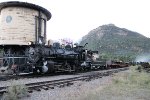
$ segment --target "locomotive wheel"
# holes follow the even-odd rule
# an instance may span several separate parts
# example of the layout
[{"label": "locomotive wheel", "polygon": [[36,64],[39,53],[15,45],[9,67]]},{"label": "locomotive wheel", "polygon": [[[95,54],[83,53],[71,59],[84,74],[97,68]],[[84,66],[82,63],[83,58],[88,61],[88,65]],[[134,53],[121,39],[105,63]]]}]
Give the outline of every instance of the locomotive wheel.
[{"label": "locomotive wheel", "polygon": [[70,64],[69,63],[64,67],[66,67],[66,71],[67,69],[70,74],[72,69]]},{"label": "locomotive wheel", "polygon": [[44,64],[41,65],[37,63],[35,64],[38,65],[34,68],[33,69],[33,73],[36,74],[46,74],[55,73],[54,62],[52,61],[46,61],[42,62]]},{"label": "locomotive wheel", "polygon": [[45,73],[55,73],[54,62],[52,61],[47,61],[46,67],[47,66],[48,67],[48,71]]},{"label": "locomotive wheel", "polygon": [[37,68],[33,68],[33,74],[37,75],[38,73],[38,69]]}]

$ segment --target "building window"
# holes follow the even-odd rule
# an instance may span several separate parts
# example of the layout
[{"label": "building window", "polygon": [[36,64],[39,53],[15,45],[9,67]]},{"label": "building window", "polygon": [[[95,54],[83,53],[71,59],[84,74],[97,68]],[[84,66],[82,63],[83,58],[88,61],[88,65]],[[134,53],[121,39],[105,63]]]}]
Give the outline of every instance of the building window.
[{"label": "building window", "polygon": [[6,22],[9,23],[12,21],[12,17],[11,16],[7,16],[6,18]]}]

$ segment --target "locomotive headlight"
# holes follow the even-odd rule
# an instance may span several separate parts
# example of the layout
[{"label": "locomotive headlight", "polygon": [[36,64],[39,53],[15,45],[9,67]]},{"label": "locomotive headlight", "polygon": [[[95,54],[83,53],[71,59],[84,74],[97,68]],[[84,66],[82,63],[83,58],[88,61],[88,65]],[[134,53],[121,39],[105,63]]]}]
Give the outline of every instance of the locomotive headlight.
[{"label": "locomotive headlight", "polygon": [[32,44],[31,40],[29,43],[28,41],[28,45],[31,45]]}]

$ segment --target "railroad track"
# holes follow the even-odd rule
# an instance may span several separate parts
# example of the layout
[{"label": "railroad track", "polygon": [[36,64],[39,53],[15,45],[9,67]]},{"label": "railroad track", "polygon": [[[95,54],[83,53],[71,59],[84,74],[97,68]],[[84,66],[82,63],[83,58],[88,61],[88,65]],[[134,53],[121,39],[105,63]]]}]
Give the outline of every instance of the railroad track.
[{"label": "railroad track", "polygon": [[[25,74],[15,75],[0,75],[0,81],[4,81],[13,80],[17,80],[27,78],[33,78],[46,77],[53,76],[64,75],[75,75],[83,73],[84,72],[74,73],[67,73],[61,72],[63,73],[59,72],[61,73],[57,73],[57,75],[55,73],[47,74],[31,74],[33,73],[29,74]],[[96,71],[100,71],[102,70],[98,70]],[[86,73],[85,71],[84,73]],[[104,71],[105,71],[105,70],[104,69]]]},{"label": "railroad track", "polygon": [[[126,67],[128,68],[124,68],[116,69],[108,70],[101,72],[99,72],[87,75],[84,75],[77,77],[70,78],[57,80],[47,81],[33,83],[29,83],[25,84],[27,86],[29,94],[30,93],[32,93],[34,91],[41,91],[42,89],[45,90],[54,89],[56,87],[62,88],[63,87],[72,85],[77,81],[90,81],[94,79],[102,78],[104,76],[108,76],[114,74],[112,73],[117,73],[121,71],[127,70],[130,68]],[[0,87],[0,95],[4,95],[2,94],[7,92],[7,89],[9,86],[5,87]]]},{"label": "railroad track", "polygon": [[66,75],[68,73],[57,73],[57,75],[55,73],[49,74],[34,74],[30,73],[32,74],[28,74],[16,75],[0,75],[0,81],[4,81],[13,80],[17,80],[27,78],[36,78],[40,77],[53,76],[62,75]]}]

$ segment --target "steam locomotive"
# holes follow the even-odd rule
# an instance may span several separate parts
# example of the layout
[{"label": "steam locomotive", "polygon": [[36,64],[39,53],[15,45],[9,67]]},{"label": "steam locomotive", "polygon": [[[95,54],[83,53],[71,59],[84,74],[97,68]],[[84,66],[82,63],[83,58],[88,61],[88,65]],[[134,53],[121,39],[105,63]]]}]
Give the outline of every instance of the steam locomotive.
[{"label": "steam locomotive", "polygon": [[[83,48],[86,46],[80,46],[76,45],[75,47],[70,46],[72,45],[67,45],[64,47],[61,46],[60,43],[59,43],[55,42],[57,43],[53,43],[53,45],[35,45],[33,44],[29,46],[15,46],[11,47],[5,46],[1,46],[1,66],[3,66],[3,68],[11,69],[15,69],[17,72],[18,73],[31,73],[29,72],[38,73],[50,73],[64,71],[70,72],[74,72],[80,70],[88,70],[92,69],[92,66],[94,66],[94,62],[93,64],[91,63],[95,61],[94,60],[93,54],[97,54],[98,52],[85,49]],[[3,72],[7,70],[1,70]]]}]

